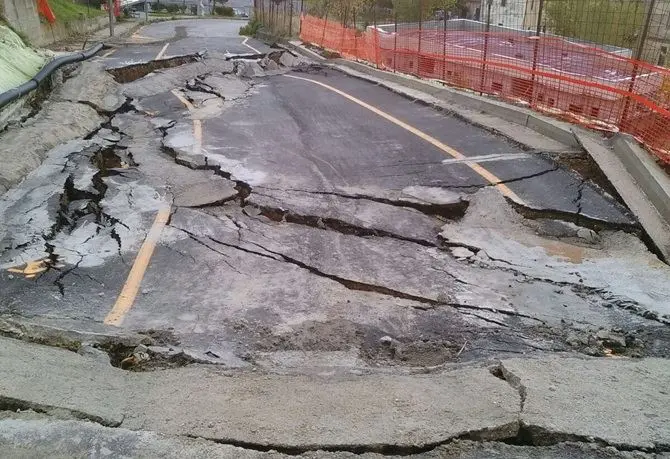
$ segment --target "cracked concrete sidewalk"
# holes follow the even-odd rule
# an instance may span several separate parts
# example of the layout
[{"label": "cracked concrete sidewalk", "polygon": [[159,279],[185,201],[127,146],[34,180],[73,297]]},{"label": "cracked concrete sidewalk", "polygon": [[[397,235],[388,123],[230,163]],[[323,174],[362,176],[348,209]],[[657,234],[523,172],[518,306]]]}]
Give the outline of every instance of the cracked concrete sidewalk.
[{"label": "cracked concrete sidewalk", "polygon": [[[202,365],[147,373],[127,372],[95,359],[65,350],[0,337],[0,406],[6,410],[31,410],[51,416],[50,423],[62,419],[90,420],[100,425],[171,436],[209,439],[218,443],[261,451],[273,450],[292,454],[320,450],[348,452],[423,453],[456,440],[513,441],[528,445],[555,445],[566,441],[595,443],[625,450],[660,453],[670,451],[670,396],[664,384],[670,377],[670,363],[660,359],[586,359],[554,357],[542,359],[508,359],[490,368],[479,366],[458,367],[431,374],[406,376],[377,374],[340,377],[296,376],[228,371]],[[17,421],[0,420],[0,444],[13,436],[2,425],[17,427]],[[117,435],[134,435],[124,430]],[[87,424],[86,429],[100,429]]]}]

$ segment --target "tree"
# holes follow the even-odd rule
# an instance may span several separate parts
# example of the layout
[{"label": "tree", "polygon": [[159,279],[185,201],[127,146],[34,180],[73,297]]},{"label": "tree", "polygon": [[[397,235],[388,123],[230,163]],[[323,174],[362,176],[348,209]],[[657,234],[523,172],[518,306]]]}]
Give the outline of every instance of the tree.
[{"label": "tree", "polygon": [[427,19],[432,17],[437,10],[442,10],[445,14],[450,11],[455,12],[460,10],[462,2],[458,0],[393,0],[393,6],[398,18],[399,22],[417,22],[420,18]]},{"label": "tree", "polygon": [[646,4],[644,0],[545,0],[545,8],[544,13],[549,30],[558,35],[574,38],[600,44],[606,44],[631,48],[635,45],[645,19]]}]

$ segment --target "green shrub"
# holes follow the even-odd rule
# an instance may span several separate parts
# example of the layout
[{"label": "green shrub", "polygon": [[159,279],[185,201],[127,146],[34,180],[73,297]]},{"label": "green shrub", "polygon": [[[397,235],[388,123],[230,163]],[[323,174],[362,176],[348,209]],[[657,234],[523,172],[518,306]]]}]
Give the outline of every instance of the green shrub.
[{"label": "green shrub", "polygon": [[259,29],[262,25],[260,21],[259,21],[255,19],[248,23],[244,26],[240,28],[239,34],[242,35],[251,36],[255,36]]},{"label": "green shrub", "polygon": [[234,15],[234,11],[232,7],[224,6],[218,6],[214,8],[214,12],[216,15],[228,17],[233,17]]}]

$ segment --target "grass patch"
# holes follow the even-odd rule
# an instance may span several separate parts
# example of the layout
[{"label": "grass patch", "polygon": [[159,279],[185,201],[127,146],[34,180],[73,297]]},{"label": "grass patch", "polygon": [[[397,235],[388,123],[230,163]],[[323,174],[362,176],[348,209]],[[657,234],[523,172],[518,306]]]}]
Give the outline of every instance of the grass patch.
[{"label": "grass patch", "polygon": [[258,31],[262,25],[261,22],[254,19],[244,26],[240,27],[239,33],[240,35],[251,36],[255,36]]},{"label": "grass patch", "polygon": [[107,14],[106,11],[102,11],[96,3],[91,2],[90,8],[84,4],[73,3],[71,0],[49,0],[49,4],[56,17],[56,21],[65,24],[88,18],[97,17]]},{"label": "grass patch", "polygon": [[1,16],[0,17],[0,26],[2,26],[6,27],[17,35],[18,35],[25,45],[30,45],[30,42],[26,34],[21,31],[18,30],[13,27]]}]

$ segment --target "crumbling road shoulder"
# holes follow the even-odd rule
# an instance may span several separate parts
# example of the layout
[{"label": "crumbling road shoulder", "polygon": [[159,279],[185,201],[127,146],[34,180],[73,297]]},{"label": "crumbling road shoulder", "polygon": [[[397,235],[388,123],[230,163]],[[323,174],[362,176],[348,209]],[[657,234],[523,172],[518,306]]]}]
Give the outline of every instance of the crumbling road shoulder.
[{"label": "crumbling road shoulder", "polygon": [[[422,376],[364,375],[332,378],[227,372],[202,365],[165,372],[136,373],[123,371],[74,352],[0,338],[0,363],[5,370],[0,376],[0,399],[3,409],[36,411],[58,419],[79,419],[135,431],[149,430],[164,435],[209,439],[216,442],[261,451],[274,450],[293,454],[321,450],[362,453],[411,454],[427,453],[458,440],[503,441],[529,445],[556,445],[564,441],[609,445],[631,451],[660,452],[668,450],[667,412],[669,397],[660,383],[668,379],[670,366],[663,360],[604,360],[565,358],[508,360],[493,368],[467,367]],[[12,430],[1,429],[0,442],[8,441]],[[124,429],[105,435],[137,436]],[[16,430],[18,421],[0,420]],[[585,380],[601,382],[597,385],[585,384]],[[637,394],[627,392],[632,384]],[[24,419],[22,429],[31,429]],[[51,426],[49,435],[57,435]]]}]

